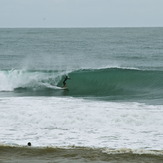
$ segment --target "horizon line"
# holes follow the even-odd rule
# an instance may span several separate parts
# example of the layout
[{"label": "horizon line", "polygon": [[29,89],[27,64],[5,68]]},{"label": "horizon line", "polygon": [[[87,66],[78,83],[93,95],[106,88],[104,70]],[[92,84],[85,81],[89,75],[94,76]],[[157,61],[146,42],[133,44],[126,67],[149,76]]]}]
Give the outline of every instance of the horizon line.
[{"label": "horizon line", "polygon": [[109,27],[103,26],[96,26],[98,27],[92,26],[87,26],[89,27],[85,26],[85,27],[80,26],[82,27],[79,26],[65,27],[60,26],[62,27],[52,27],[48,26],[50,27],[44,26],[37,26],[39,27],[33,26],[21,26],[9,27],[5,26],[7,27],[0,27],[0,29],[8,28],[9,29],[16,29],[16,28],[18,29],[23,28],[21,29],[25,28],[23,29],[31,28],[35,28],[40,29],[38,28],[42,29],[44,28],[45,30],[46,28],[49,29],[47,28],[52,29],[64,28],[62,29],[75,28],[73,29],[77,28],[75,29],[80,28],[78,29],[85,28],[162,28],[163,26],[107,26]]}]

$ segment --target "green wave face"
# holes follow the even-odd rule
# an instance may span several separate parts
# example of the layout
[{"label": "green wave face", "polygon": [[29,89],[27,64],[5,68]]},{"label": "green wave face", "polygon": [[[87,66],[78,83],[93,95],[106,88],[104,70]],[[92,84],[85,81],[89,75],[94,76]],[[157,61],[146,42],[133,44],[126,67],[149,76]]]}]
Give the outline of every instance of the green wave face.
[{"label": "green wave face", "polygon": [[69,88],[69,95],[88,96],[114,96],[115,98],[120,95],[122,99],[123,97],[121,96],[143,96],[158,95],[162,95],[162,91],[161,91],[163,87],[162,83],[163,79],[163,75],[162,72],[156,71],[146,71],[130,69],[108,68],[109,69],[89,70],[81,70],[70,73],[71,80],[67,81],[67,84]]}]

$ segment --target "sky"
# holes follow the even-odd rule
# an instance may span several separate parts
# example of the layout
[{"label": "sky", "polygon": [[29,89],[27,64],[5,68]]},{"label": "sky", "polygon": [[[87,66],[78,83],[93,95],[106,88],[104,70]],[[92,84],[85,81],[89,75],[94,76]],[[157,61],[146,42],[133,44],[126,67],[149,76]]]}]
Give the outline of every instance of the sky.
[{"label": "sky", "polygon": [[52,28],[65,27],[163,27],[163,0],[0,0],[0,28],[9,27],[7,28],[24,27],[48,27]]}]

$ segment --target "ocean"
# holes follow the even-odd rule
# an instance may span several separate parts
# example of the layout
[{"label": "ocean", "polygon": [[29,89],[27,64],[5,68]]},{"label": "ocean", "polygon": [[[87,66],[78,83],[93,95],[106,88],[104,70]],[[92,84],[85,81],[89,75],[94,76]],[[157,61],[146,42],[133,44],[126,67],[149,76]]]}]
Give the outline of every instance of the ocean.
[{"label": "ocean", "polygon": [[[1,28],[0,31],[0,162],[5,163],[25,163],[29,162],[36,163],[100,163],[163,163],[163,67],[163,28],[43,28]],[[66,89],[62,89],[64,80],[67,75],[70,79],[66,80]],[[30,142],[31,146],[26,145]]]}]

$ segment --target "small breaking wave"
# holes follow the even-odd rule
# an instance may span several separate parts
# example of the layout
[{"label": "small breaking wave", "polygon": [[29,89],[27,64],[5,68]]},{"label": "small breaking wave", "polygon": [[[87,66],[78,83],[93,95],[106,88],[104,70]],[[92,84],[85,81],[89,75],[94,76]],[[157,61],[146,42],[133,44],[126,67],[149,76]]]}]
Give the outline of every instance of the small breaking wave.
[{"label": "small breaking wave", "polygon": [[77,162],[81,163],[88,162],[100,162],[98,163],[107,162],[128,163],[135,163],[139,162],[146,163],[146,162],[151,163],[162,163],[163,157],[163,151],[145,150],[136,150],[123,148],[121,149],[96,148],[86,147],[77,147],[73,146],[67,147],[32,147],[12,146],[0,146],[0,150],[1,154],[0,159],[2,161],[8,160],[9,156],[13,162],[17,161],[21,161],[22,163],[28,160],[29,161],[34,161],[47,162],[52,161],[65,162],[65,160],[71,162]]}]

